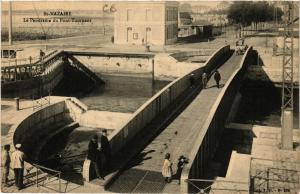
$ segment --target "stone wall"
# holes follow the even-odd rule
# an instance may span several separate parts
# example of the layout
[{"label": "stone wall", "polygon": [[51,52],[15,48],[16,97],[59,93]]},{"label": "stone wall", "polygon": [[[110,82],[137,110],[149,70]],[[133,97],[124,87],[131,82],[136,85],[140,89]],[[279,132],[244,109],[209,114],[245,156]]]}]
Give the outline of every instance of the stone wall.
[{"label": "stone wall", "polygon": [[129,57],[117,55],[106,55],[98,52],[99,56],[90,56],[76,55],[76,52],[73,56],[83,64],[91,70],[96,73],[103,74],[108,74],[125,75],[147,77],[152,78],[154,75],[154,79],[157,80],[172,81],[178,77],[180,77],[191,71],[203,66],[205,63],[192,63],[184,60],[196,56],[204,61],[206,61],[212,53],[212,50],[198,50],[200,51],[180,52],[171,54],[163,53],[156,54],[155,56],[152,55],[140,57],[133,54]]},{"label": "stone wall", "polygon": [[62,101],[49,105],[41,109],[34,112],[25,119],[19,123],[15,125],[13,140],[14,145],[20,143],[21,143],[24,151],[31,160],[33,159],[36,147],[38,144],[42,143],[42,140],[46,138],[50,134],[56,132],[52,130],[56,130],[68,123],[73,122],[70,118],[68,109],[66,107],[65,102],[63,99]]},{"label": "stone wall", "polygon": [[94,73],[111,74],[138,74],[151,77],[152,75],[152,62],[153,58],[149,57],[141,58],[116,56],[117,57],[107,56],[79,56],[75,55],[74,57],[87,67],[93,71]]},{"label": "stone wall", "polygon": [[[258,53],[259,54],[255,55],[255,60],[253,64],[249,67],[247,74],[247,78],[251,80],[256,80],[260,81],[269,82],[281,83],[282,81],[282,69],[283,57],[284,56],[280,55],[279,56],[273,55],[273,51],[272,48],[259,47],[255,47]],[[296,50],[296,52],[294,52],[294,81],[299,83],[299,57]]]}]

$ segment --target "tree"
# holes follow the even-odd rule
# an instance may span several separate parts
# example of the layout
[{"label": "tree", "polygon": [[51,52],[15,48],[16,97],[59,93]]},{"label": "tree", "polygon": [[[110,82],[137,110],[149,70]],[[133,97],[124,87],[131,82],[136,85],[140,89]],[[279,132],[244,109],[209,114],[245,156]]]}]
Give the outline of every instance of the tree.
[{"label": "tree", "polygon": [[182,3],[184,4],[180,4],[179,8],[180,12],[190,12],[191,13],[192,12],[192,8],[191,4],[187,3]]},{"label": "tree", "polygon": [[236,24],[238,24],[244,26],[250,25],[253,22],[257,24],[259,22],[275,21],[274,14],[274,10],[277,9],[277,19],[280,19],[283,14],[282,10],[279,8],[275,8],[273,4],[270,5],[270,4],[264,1],[250,2],[252,1],[237,1],[233,2],[229,7],[228,14],[227,16],[229,20]]}]

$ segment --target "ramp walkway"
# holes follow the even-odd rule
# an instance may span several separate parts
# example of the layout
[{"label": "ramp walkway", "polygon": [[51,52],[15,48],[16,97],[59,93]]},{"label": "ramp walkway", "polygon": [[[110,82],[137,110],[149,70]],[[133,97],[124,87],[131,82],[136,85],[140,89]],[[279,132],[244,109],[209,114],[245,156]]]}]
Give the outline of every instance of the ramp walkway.
[{"label": "ramp walkway", "polygon": [[[165,183],[161,174],[161,169],[163,164],[165,153],[170,153],[173,164],[173,173],[176,172],[178,158],[182,155],[188,155],[192,148],[199,131],[192,131],[195,129],[194,124],[203,125],[215,101],[222,89],[223,88],[217,88],[213,79],[210,79],[207,85],[207,89],[202,89],[200,93],[198,93],[190,104],[184,108],[180,108],[181,113],[169,124],[165,125],[159,135],[151,134],[151,130],[147,131],[150,133],[144,133],[142,137],[131,144],[131,149],[126,154],[130,155],[130,152],[138,151],[138,154],[134,157],[126,164],[125,169],[110,187],[108,190],[114,192],[140,193],[144,192],[149,193],[180,193],[180,185],[178,184],[178,180],[174,180],[169,184]],[[233,54],[219,69],[222,78],[220,83],[222,87],[237,68],[238,68],[243,56]],[[160,121],[150,127],[159,127],[165,121]],[[191,95],[193,92],[191,88]]]}]

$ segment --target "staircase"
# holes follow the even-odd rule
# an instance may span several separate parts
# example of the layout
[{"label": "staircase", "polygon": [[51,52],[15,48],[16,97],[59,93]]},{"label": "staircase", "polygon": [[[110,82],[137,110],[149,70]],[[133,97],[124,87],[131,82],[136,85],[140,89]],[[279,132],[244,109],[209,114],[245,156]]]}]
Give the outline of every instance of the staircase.
[{"label": "staircase", "polygon": [[72,55],[67,56],[70,58],[73,63],[73,67],[74,66],[79,69],[83,72],[95,82],[95,84],[104,84],[106,83],[93,72]]},{"label": "staircase", "polygon": [[88,109],[88,107],[77,99],[78,98],[70,98],[66,100],[66,105],[70,113],[71,118],[75,121],[78,122],[80,121],[81,115],[81,114],[85,113]]}]

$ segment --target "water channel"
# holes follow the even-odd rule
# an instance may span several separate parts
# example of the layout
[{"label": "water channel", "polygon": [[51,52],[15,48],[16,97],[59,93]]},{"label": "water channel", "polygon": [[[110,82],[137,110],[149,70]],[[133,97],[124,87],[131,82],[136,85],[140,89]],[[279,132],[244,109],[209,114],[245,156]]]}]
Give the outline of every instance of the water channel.
[{"label": "water channel", "polygon": [[[128,113],[133,113],[144,103],[170,82],[164,81],[154,81],[150,78],[109,75],[99,75],[106,83],[104,87],[97,87],[88,93],[80,97],[80,100],[89,107],[89,110],[93,110]],[[100,138],[101,129],[85,127],[79,127],[72,130],[68,130],[53,137],[42,150],[40,154],[40,163],[48,167],[62,171],[64,177],[72,181],[82,184],[82,179],[80,171],[85,158],[89,140],[97,133]],[[66,88],[69,86],[65,85],[61,88]],[[108,131],[109,134],[112,131]]]}]

